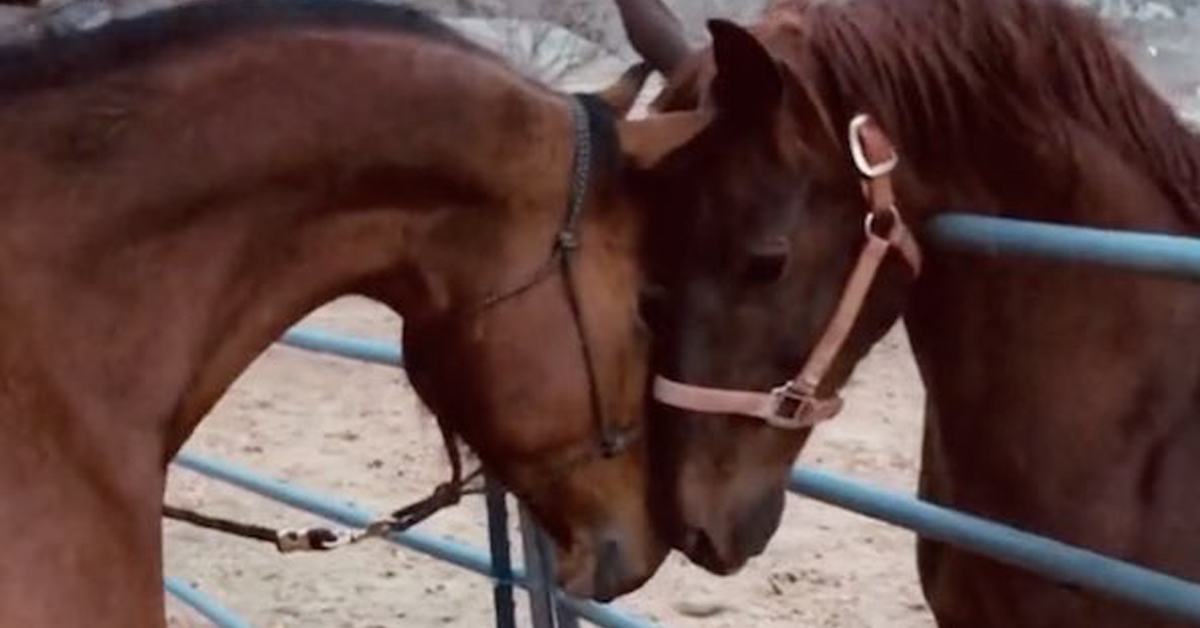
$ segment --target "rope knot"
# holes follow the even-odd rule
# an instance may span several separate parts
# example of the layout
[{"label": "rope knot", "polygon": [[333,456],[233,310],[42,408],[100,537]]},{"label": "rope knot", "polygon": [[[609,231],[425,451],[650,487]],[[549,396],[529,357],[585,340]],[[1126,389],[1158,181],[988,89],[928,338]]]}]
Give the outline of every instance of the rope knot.
[{"label": "rope knot", "polygon": [[279,531],[275,540],[277,550],[281,553],[312,551],[327,551],[354,542],[354,534],[344,531],[336,531],[326,528],[306,528],[304,529],[288,529]]}]

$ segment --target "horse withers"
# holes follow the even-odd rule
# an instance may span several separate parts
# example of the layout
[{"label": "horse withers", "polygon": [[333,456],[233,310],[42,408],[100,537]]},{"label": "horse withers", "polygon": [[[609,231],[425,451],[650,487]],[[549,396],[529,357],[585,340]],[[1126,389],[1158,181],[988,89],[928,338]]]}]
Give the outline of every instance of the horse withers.
[{"label": "horse withers", "polygon": [[82,32],[0,48],[0,213],[0,318],[6,331],[0,350],[1,382],[0,525],[12,541],[0,566],[0,624],[17,626],[158,625],[163,617],[160,516],[166,466],[216,400],[253,358],[307,311],[340,294],[361,293],[393,307],[405,319],[414,385],[445,422],[463,435],[490,469],[525,500],[558,543],[560,580],[574,594],[609,599],[649,578],[667,551],[648,511],[644,443],[640,437],[647,342],[636,316],[637,246],[643,213],[624,182],[630,172],[670,148],[675,132],[654,120],[617,124],[601,102],[566,98],[531,83],[423,15],[400,7],[335,0],[224,0],[180,7]]},{"label": "horse withers", "polygon": [[[728,23],[712,23],[713,49],[682,64],[658,104],[662,110],[691,111],[701,129],[694,140],[662,160],[655,180],[660,195],[647,242],[656,289],[646,305],[655,333],[658,408],[652,436],[670,456],[660,488],[666,525],[692,559],[717,572],[731,572],[763,549],[778,524],[788,472],[813,425],[837,412],[836,395],[856,363],[902,312],[928,394],[921,492],[928,499],[1189,578],[1200,579],[1200,555],[1179,550],[1200,539],[1200,421],[1199,290],[1179,283],[1086,266],[927,250],[924,265],[908,231],[950,207],[1004,216],[1180,234],[1200,233],[1200,142],[1112,44],[1099,19],[1065,3],[1028,0],[862,0],[848,3],[778,2],[750,32]],[[918,560],[926,597],[942,626],[1159,626],[1174,623],[933,542],[921,541]]]}]

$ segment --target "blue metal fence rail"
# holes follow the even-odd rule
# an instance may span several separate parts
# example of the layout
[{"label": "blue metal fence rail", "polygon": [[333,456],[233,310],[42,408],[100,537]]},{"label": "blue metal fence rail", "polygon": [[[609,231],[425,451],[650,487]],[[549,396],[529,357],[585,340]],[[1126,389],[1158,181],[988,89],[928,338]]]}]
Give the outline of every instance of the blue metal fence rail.
[{"label": "blue metal fence rail", "polygon": [[172,595],[187,605],[220,628],[250,628],[250,625],[237,615],[216,601],[180,579],[167,576],[164,580],[164,588]]},{"label": "blue metal fence rail", "polygon": [[307,350],[371,363],[394,366],[403,366],[402,353],[398,345],[374,340],[359,338],[308,327],[294,327],[286,332],[279,340],[280,344]]},{"label": "blue metal fence rail", "polygon": [[1200,280],[1200,239],[1173,235],[1133,232],[1053,224],[958,213],[940,215],[930,222],[925,234],[941,248],[979,253],[1025,255],[1047,260],[1076,262],[1191,280]]}]

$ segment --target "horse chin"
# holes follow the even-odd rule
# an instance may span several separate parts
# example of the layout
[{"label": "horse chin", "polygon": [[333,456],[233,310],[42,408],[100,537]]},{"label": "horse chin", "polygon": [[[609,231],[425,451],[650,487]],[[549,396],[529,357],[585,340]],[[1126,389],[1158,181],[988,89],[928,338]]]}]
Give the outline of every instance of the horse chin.
[{"label": "horse chin", "polygon": [[602,581],[598,576],[596,554],[579,543],[574,543],[570,549],[564,552],[560,546],[556,552],[557,578],[560,588],[569,595],[583,599],[611,600],[618,593],[601,590]]}]

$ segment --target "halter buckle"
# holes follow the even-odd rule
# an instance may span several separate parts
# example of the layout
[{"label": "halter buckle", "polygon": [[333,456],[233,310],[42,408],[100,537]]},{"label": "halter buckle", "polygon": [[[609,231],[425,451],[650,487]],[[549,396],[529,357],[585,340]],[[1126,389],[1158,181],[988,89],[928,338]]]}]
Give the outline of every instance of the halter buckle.
[{"label": "halter buckle", "polygon": [[816,408],[816,401],[811,391],[798,387],[790,381],[771,390],[770,395],[771,402],[769,412],[762,417],[765,422],[774,427],[792,430],[809,427]]}]

